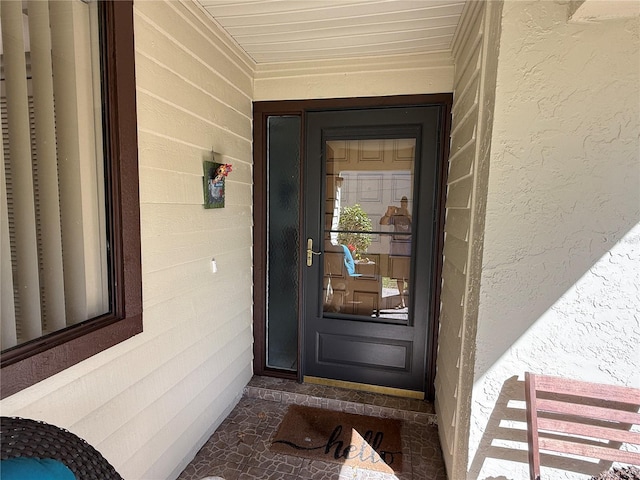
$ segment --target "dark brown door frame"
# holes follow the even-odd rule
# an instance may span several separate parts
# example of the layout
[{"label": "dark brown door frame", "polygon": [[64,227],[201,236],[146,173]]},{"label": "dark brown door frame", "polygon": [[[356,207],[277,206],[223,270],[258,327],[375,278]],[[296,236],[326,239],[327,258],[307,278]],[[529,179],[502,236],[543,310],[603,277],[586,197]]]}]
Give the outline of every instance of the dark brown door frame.
[{"label": "dark brown door frame", "polygon": [[[427,345],[426,372],[427,378],[435,379],[438,336],[438,323],[440,308],[440,296],[444,239],[445,205],[453,95],[449,93],[439,94],[409,95],[382,97],[366,97],[334,99],[269,101],[253,103],[253,118],[254,126],[253,137],[254,159],[253,199],[254,209],[253,251],[254,311],[254,374],[301,380],[301,372],[291,372],[268,368],[265,363],[266,355],[266,261],[267,227],[266,150],[266,126],[268,116],[292,115],[301,117],[301,163],[304,150],[305,112],[309,111],[408,106],[441,106],[441,112],[439,186],[439,200],[436,207],[438,222],[435,244],[436,263],[433,273],[433,283],[435,290],[431,307],[431,319],[427,328]],[[426,399],[433,399],[435,392],[434,382],[427,382]],[[300,357],[300,336],[299,334],[298,357]],[[301,244],[299,254],[303,255]],[[301,328],[299,315],[299,332]]]}]

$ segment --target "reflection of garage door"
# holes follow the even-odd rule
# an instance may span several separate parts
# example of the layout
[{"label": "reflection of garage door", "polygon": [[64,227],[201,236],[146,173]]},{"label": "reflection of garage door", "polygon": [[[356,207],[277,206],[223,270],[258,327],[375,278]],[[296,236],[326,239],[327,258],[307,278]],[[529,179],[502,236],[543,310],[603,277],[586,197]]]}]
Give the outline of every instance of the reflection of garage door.
[{"label": "reflection of garage door", "polygon": [[[412,209],[413,175],[413,159],[415,152],[406,143],[413,145],[413,140],[395,139],[382,142],[375,140],[358,141],[349,148],[351,142],[345,142],[344,159],[340,159],[339,175],[342,180],[339,203],[336,207],[338,212],[341,206],[359,204],[371,221],[375,233],[371,234],[371,244],[365,254],[386,254],[390,252],[390,233],[394,232],[394,226],[380,226],[380,220],[389,205],[398,205],[404,195],[410,199],[409,209]],[[373,156],[374,152],[384,152],[385,156]],[[368,146],[369,150],[363,153],[363,149]],[[356,167],[362,170],[349,170]],[[376,232],[381,231],[383,236]]]},{"label": "reflection of garage door", "polygon": [[395,256],[391,255],[393,256],[389,256],[389,270],[391,273],[390,277],[398,279],[408,279],[410,272],[410,257],[404,256]]}]

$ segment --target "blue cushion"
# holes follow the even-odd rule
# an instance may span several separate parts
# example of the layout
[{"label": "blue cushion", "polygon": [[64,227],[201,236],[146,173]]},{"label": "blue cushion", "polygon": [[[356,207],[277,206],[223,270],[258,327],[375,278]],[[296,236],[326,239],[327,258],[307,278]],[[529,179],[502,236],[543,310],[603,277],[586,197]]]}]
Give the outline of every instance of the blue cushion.
[{"label": "blue cushion", "polygon": [[0,461],[0,480],[76,480],[75,476],[69,468],[61,462],[56,460],[50,459],[26,458],[19,457]]},{"label": "blue cushion", "polygon": [[355,263],[352,255],[350,251],[347,246],[341,245],[344,251],[344,262],[347,272],[350,276],[361,276],[361,274],[357,274],[355,270]]}]

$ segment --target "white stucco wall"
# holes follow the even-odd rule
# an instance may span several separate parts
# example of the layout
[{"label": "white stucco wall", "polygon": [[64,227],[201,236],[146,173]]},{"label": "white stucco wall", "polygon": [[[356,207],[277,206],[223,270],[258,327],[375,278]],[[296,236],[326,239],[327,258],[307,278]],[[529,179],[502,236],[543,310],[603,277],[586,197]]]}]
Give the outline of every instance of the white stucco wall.
[{"label": "white stucco wall", "polygon": [[[523,1],[504,4],[496,89],[495,119],[492,139],[476,349],[475,374],[472,403],[468,478],[528,479],[524,409],[523,372],[528,371],[620,385],[640,387],[640,207],[640,62],[638,18],[583,25],[567,23],[568,3]],[[583,470],[584,474],[544,469],[549,478],[586,478],[600,472]]]},{"label": "white stucco wall", "polygon": [[[75,432],[96,447],[126,479],[162,480],[176,478],[239,399],[252,373],[252,197],[251,110],[253,63],[230,44],[193,1],[135,1],[135,29],[143,274],[144,332],[54,376],[1,401],[1,413],[44,420]],[[222,154],[217,160],[234,165],[226,184],[226,208],[217,210],[203,209],[203,160],[211,160],[211,149]],[[218,273],[211,273],[211,257],[217,260]]]}]

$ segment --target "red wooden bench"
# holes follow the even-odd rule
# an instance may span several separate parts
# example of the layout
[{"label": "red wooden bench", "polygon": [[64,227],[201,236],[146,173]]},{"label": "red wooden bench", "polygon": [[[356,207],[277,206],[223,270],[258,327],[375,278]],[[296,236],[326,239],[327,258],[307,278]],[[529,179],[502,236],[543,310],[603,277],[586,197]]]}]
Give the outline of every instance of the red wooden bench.
[{"label": "red wooden bench", "polygon": [[563,378],[540,375],[527,372],[525,375],[529,460],[531,480],[540,480],[540,450],[577,455],[590,458],[633,465],[640,465],[640,453],[619,449],[622,444],[631,444],[640,447],[640,433],[629,431],[633,425],[640,426],[640,389],[592,383]]}]

